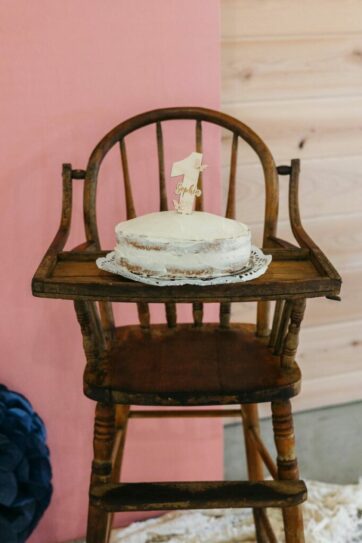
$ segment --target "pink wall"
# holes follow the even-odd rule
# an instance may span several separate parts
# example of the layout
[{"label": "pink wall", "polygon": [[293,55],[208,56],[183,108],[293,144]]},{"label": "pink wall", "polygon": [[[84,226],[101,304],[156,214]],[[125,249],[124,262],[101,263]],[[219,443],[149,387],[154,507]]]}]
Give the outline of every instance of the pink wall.
[{"label": "pink wall", "polygon": [[[62,162],[71,162],[75,168],[84,168],[92,148],[107,131],[123,119],[150,108],[177,105],[198,105],[219,108],[219,0],[97,0],[32,0],[3,0],[0,5],[1,35],[1,138],[2,160],[0,230],[3,260],[1,267],[1,380],[9,387],[25,394],[44,419],[48,429],[54,475],[55,491],[51,505],[32,538],[32,543],[54,543],[84,534],[88,480],[91,457],[91,431],[94,404],[82,396],[82,371],[84,363],[80,334],[71,302],[34,299],[30,291],[31,277],[58,225],[60,206],[60,174]],[[172,421],[131,423],[124,472],[126,480],[197,479],[217,478],[222,475],[221,425],[214,421]],[[111,226],[120,219],[121,211],[114,203],[118,198],[107,196],[105,190],[102,205]],[[217,149],[211,138],[208,154],[213,165],[218,166]],[[75,212],[80,215],[81,182],[77,181]],[[139,190],[141,212],[148,210],[149,198]],[[83,237],[80,222],[75,220],[73,239]],[[209,203],[216,209],[219,194],[215,190]],[[176,135],[179,142],[175,148],[183,152],[183,139]]]}]

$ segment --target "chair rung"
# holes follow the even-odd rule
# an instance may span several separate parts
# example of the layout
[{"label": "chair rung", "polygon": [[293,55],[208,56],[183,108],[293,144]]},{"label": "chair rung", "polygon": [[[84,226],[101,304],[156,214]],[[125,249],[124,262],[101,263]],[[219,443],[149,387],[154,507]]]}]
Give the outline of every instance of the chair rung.
[{"label": "chair rung", "polygon": [[195,482],[128,483],[108,484],[98,485],[93,487],[90,492],[91,503],[109,512],[143,510],[201,509],[216,508],[269,507],[285,507],[299,504],[307,499],[307,491],[304,481],[275,481],[241,482],[235,481]]}]

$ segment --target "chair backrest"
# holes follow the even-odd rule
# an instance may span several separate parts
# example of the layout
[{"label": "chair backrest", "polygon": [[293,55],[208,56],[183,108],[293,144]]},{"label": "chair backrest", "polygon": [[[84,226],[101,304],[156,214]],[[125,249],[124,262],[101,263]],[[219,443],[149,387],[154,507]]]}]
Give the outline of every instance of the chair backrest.
[{"label": "chair backrest", "polygon": [[[179,107],[153,110],[133,117],[119,124],[104,137],[95,148],[90,157],[87,168],[84,189],[84,219],[87,241],[92,242],[100,248],[96,214],[96,198],[98,174],[103,160],[109,151],[117,144],[119,145],[123,174],[127,219],[133,219],[136,215],[128,164],[126,145],[126,137],[133,132],[149,125],[155,124],[155,137],[157,141],[159,175],[160,211],[168,210],[165,174],[163,131],[163,123],[176,120],[187,120],[195,122],[195,150],[202,153],[202,147],[203,123],[212,123],[232,133],[231,144],[229,182],[225,215],[229,218],[235,218],[235,195],[239,138],[246,141],[259,157],[264,174],[265,186],[265,203],[263,247],[270,245],[269,238],[276,235],[279,196],[277,172],[273,158],[267,146],[250,128],[238,120],[232,117],[214,110],[196,107]],[[146,304],[139,304],[139,315],[142,326],[149,326],[149,313]],[[174,304],[167,304],[166,309],[167,320],[170,326],[174,326],[176,322],[176,314]],[[230,318],[230,309],[229,304],[222,304],[220,314],[221,323],[227,325]],[[194,304],[194,318],[195,324],[202,324],[202,305]],[[196,202],[196,210],[203,210],[203,201],[202,196]],[[202,188],[202,173],[199,184]]]}]

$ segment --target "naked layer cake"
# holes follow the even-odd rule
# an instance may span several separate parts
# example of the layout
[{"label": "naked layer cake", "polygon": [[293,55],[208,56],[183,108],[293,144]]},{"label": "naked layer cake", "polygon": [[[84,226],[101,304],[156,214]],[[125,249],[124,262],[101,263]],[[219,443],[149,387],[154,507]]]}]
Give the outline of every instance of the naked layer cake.
[{"label": "naked layer cake", "polygon": [[206,212],[195,212],[187,215],[178,213],[174,211],[166,211],[148,214],[120,223],[115,227],[117,242],[115,249],[116,259],[119,264],[130,272],[145,276],[152,276],[167,279],[188,277],[189,278],[215,278],[236,273],[242,269],[249,260],[251,249],[251,237],[249,228],[242,223]]}]

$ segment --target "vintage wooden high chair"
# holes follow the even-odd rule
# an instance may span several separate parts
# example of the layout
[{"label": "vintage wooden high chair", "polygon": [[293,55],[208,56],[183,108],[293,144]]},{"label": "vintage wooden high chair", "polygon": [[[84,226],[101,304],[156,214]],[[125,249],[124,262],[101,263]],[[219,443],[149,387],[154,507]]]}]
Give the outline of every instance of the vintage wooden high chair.
[{"label": "vintage wooden high chair", "polygon": [[[298,203],[299,160],[277,169],[267,147],[255,133],[236,119],[215,111],[193,107],[153,110],[124,121],[103,138],[93,151],[86,170],[73,170],[70,164],[63,165],[63,205],[60,229],[33,278],[33,292],[35,296],[73,300],[81,329],[87,362],[84,375],[84,393],[96,403],[94,434],[94,454],[90,486],[87,543],[106,543],[109,538],[112,515],[114,511],[159,510],[234,507],[253,507],[257,541],[263,543],[276,541],[266,514],[267,507],[282,507],[287,543],[304,542],[301,504],[307,497],[305,484],[299,480],[290,399],[300,391],[301,373],[295,361],[299,332],[307,298],[316,297],[338,298],[341,281],[339,275],[301,226]],[[127,219],[136,215],[126,154],[126,137],[132,132],[153,123],[158,147],[160,210],[168,210],[165,179],[163,135],[162,127],[168,120],[189,120],[195,123],[195,149],[202,151],[202,129],[207,122],[217,125],[232,133],[230,174],[226,216],[234,219],[238,143],[240,138],[249,144],[258,155],[264,171],[266,200],[263,249],[274,258],[266,273],[250,282],[208,286],[150,286],[101,271],[94,264],[97,257],[106,253],[100,247],[96,216],[96,194],[98,173],[104,157],[115,144],[119,146],[123,172]],[[142,483],[119,483],[119,477],[128,421],[133,417],[161,417],[184,416],[229,416],[238,412],[243,422],[249,481]],[[86,242],[72,251],[62,252],[70,230],[73,179],[84,179],[84,216]],[[289,176],[289,206],[291,227],[299,247],[277,238],[278,194],[278,174]],[[260,438],[257,408],[259,402],[271,402],[274,435],[277,452],[276,465]],[[140,325],[115,327],[110,302],[137,302]],[[256,325],[230,323],[230,303],[245,301],[258,301]],[[193,324],[178,324],[176,312],[177,301],[193,303]],[[165,303],[167,324],[151,324],[148,303]],[[217,324],[203,323],[203,303],[220,303],[220,320]],[[131,405],[164,406],[186,406],[183,410],[132,411]],[[214,406],[240,404],[240,410],[212,408],[200,411],[194,406]],[[268,317],[269,302],[276,300],[271,330]],[[263,463],[274,480],[264,480]],[[199,199],[197,209],[204,207]]]}]

